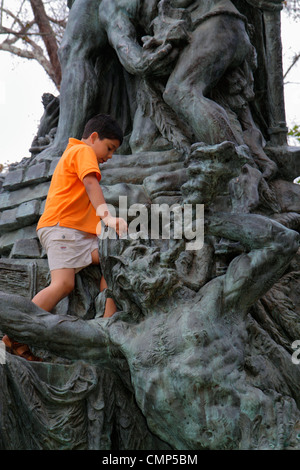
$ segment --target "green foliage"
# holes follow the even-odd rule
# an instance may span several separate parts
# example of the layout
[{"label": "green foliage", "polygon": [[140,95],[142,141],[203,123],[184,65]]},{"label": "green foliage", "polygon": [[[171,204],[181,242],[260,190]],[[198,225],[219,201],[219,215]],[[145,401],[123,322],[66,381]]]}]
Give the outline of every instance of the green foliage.
[{"label": "green foliage", "polygon": [[288,135],[295,138],[300,142],[300,126],[298,125],[294,125],[292,129],[289,130]]}]

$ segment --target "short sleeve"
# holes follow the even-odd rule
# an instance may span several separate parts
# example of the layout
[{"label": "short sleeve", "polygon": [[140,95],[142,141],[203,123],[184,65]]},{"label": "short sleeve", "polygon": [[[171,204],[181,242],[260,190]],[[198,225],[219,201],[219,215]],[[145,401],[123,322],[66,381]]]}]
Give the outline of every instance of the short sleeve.
[{"label": "short sleeve", "polygon": [[78,150],[75,154],[73,159],[74,169],[77,174],[78,178],[83,182],[84,177],[91,173],[95,173],[99,182],[101,179],[101,174],[95,153],[92,148],[86,145],[80,145]]}]

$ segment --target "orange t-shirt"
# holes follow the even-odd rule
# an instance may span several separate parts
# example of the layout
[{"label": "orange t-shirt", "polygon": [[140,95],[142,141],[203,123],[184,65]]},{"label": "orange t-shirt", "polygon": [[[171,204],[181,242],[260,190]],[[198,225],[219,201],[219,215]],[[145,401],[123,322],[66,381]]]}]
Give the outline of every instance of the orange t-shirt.
[{"label": "orange t-shirt", "polygon": [[92,205],[88,196],[83,182],[83,178],[90,173],[95,173],[99,182],[101,178],[101,174],[95,153],[92,148],[83,142],[70,137],[68,146],[59,161],[53,174],[46,202],[45,209],[37,225],[37,230],[43,227],[58,225],[96,234],[96,227],[100,221],[100,217],[96,215],[96,211]]}]

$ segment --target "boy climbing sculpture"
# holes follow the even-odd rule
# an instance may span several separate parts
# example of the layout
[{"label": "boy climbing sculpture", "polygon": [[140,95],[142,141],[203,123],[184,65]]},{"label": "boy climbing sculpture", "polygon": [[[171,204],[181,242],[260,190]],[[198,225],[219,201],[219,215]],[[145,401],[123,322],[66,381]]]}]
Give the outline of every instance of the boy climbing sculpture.
[{"label": "boy climbing sculpture", "polygon": [[[69,143],[54,172],[48,194],[44,211],[37,225],[37,232],[42,245],[46,251],[51,275],[51,281],[50,285],[35,295],[31,301],[44,310],[51,312],[54,307],[74,289],[75,283],[75,274],[85,267],[91,264],[99,264],[97,229],[100,219],[108,226],[113,227],[119,235],[127,231],[127,225],[124,220],[112,216],[105,201],[102,190],[99,184],[101,177],[99,165],[112,158],[113,154],[122,142],[123,136],[119,125],[109,116],[100,114],[89,120],[85,127],[81,141],[70,137]],[[2,339],[6,345],[13,353],[18,354],[30,360],[36,360],[25,345],[17,343],[6,336]],[[116,312],[116,306],[111,298],[107,299],[105,316],[111,316]],[[106,282],[102,275],[100,290],[106,289]]]},{"label": "boy climbing sculpture", "polygon": [[[62,358],[90,363],[113,371],[134,394],[135,399],[151,431],[174,449],[246,449],[300,447],[297,438],[300,419],[299,402],[300,371],[292,363],[288,349],[276,341],[276,328],[271,328],[271,334],[253,318],[250,309],[281,277],[299,248],[299,235],[268,217],[239,212],[240,204],[234,212],[213,214],[214,206],[210,205],[206,215],[206,235],[209,241],[214,238],[239,242],[239,252],[232,257],[223,275],[208,275],[203,284],[191,287],[179,273],[180,254],[184,254],[180,241],[171,252],[152,241],[100,240],[100,260],[102,273],[107,282],[102,299],[111,298],[115,305],[112,316],[107,316],[105,310],[99,308],[94,319],[87,320],[69,315],[52,315],[36,302],[0,293],[0,329],[10,337],[50,351]],[[68,53],[74,42],[74,52],[92,31],[83,55],[93,64],[94,54],[107,44],[105,34],[124,68],[134,76],[147,77],[148,73],[164,83],[163,101],[192,127],[197,140],[212,144],[229,140],[239,144],[224,109],[205,94],[228,68],[241,66],[253,51],[245,26],[245,20],[230,1],[210,1],[173,0],[172,8],[185,8],[190,12],[193,24],[189,43],[178,53],[172,43],[155,44],[156,39],[147,38],[144,48],[137,39],[136,24],[146,33],[151,21],[158,17],[157,1],[144,2],[120,0],[84,1],[76,0],[71,11],[69,29],[61,50],[65,58],[65,77],[73,78],[71,63],[77,56]],[[254,138],[249,144],[265,177],[273,176],[276,167],[262,154],[257,133],[247,110],[239,116],[245,127],[243,131],[253,131]],[[97,91],[92,80],[87,101],[84,93],[80,115],[84,116]],[[83,16],[87,26],[90,12],[99,6],[101,10],[90,30],[80,22]],[[279,1],[249,0],[249,4],[261,7],[279,7]],[[98,183],[98,169],[93,166],[91,186]],[[195,57],[205,63],[205,67],[193,68],[192,63]],[[212,30],[222,35],[221,47],[214,39]],[[63,92],[62,106],[66,112],[69,101]],[[77,92],[86,76],[78,74]],[[199,41],[207,41],[207,48],[199,48]],[[73,126],[70,115],[65,121],[66,126]],[[195,81],[198,101],[191,88]],[[99,145],[97,138],[88,143]],[[60,239],[60,247],[67,246]],[[99,33],[94,43],[91,38]],[[72,268],[72,277],[77,266]]]},{"label": "boy climbing sculpture", "polygon": [[[263,295],[282,274],[299,247],[299,234],[259,215],[231,215],[217,214],[207,220],[207,234],[242,242],[247,251],[233,259],[225,274],[210,281],[188,300],[184,289],[176,280],[176,272],[162,266],[159,250],[146,246],[139,242],[106,239],[100,243],[101,262],[110,290],[118,293],[117,305],[128,305],[127,313],[118,312],[111,318],[98,318],[86,321],[75,317],[49,314],[28,300],[4,294],[0,295],[0,326],[3,331],[21,341],[26,338],[29,344],[48,348],[54,353],[66,358],[84,360],[113,370],[122,377],[122,361],[128,362],[136,400],[149,425],[151,431],[176,449],[237,448],[243,445],[242,438],[246,432],[246,445],[259,448],[260,435],[255,428],[256,417],[246,403],[252,403],[252,407],[262,419],[261,425],[264,438],[272,442],[272,437],[268,434],[273,425],[274,398],[272,398],[272,387],[276,388],[276,377],[270,374],[268,390],[258,392],[258,379],[269,373],[264,361],[272,361],[279,355],[287,370],[293,366],[288,353],[274,344],[256,364],[256,375],[249,372],[249,365],[256,355],[255,345],[247,342],[248,311],[252,304]],[[290,443],[294,442],[299,411],[295,409],[288,430]],[[166,292],[160,300],[157,295],[160,284]],[[139,305],[140,315],[133,317],[132,313]],[[289,375],[294,384],[296,370]],[[102,243],[108,243],[108,249],[101,250]],[[290,406],[291,397],[287,397],[286,405]]]}]

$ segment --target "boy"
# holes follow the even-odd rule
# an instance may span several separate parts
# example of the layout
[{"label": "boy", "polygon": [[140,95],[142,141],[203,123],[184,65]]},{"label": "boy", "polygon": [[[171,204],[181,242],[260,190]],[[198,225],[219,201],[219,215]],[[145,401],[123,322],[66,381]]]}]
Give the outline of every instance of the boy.
[{"label": "boy", "polygon": [[[70,138],[68,146],[59,161],[52,177],[44,212],[37,225],[37,232],[42,245],[46,249],[51,277],[50,285],[38,293],[31,301],[49,313],[60,300],[67,296],[73,290],[75,282],[75,274],[83,268],[91,264],[99,264],[98,245],[96,230],[101,218],[107,226],[114,228],[119,236],[127,232],[127,224],[123,219],[113,217],[108,210],[99,182],[101,178],[99,164],[106,162],[121,144],[123,139],[122,131],[116,121],[107,115],[99,114],[87,122],[81,140]],[[30,351],[27,345],[17,343],[4,336],[3,341],[12,353],[19,355],[29,360],[39,360]],[[116,312],[116,306],[113,299],[107,299],[104,317],[110,317]],[[101,291],[107,287],[106,282],[102,275],[100,286]]]}]

